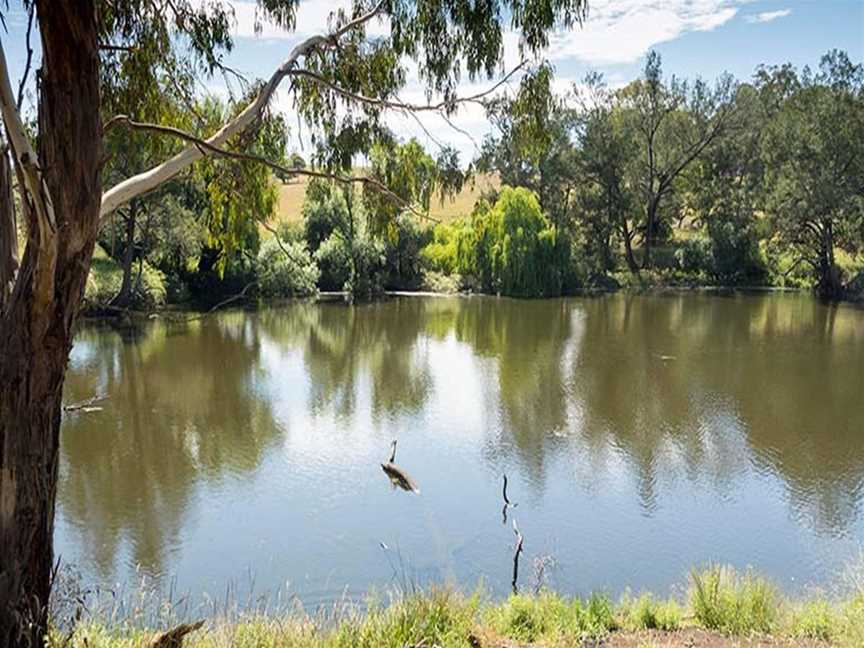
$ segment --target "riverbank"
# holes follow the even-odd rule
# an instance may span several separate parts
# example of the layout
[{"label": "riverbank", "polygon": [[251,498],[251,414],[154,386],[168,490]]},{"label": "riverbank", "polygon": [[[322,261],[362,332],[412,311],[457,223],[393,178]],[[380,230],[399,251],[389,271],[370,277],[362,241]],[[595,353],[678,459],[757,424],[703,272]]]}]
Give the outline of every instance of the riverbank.
[{"label": "riverbank", "polygon": [[350,605],[312,614],[297,606],[272,614],[254,613],[207,620],[185,626],[178,622],[169,629],[147,630],[127,621],[103,622],[97,619],[81,623],[69,634],[56,629],[48,642],[50,648],[127,648],[150,646],[171,630],[188,631],[184,645],[191,647],[392,648],[420,647],[461,648],[554,648],[568,646],[674,647],[683,646],[864,646],[864,590],[859,578],[845,596],[830,598],[816,594],[805,600],[793,600],[781,594],[770,582],[750,572],[739,573],[727,567],[710,567],[691,574],[685,597],[662,599],[650,594],[626,595],[616,603],[598,593],[586,599],[568,598],[549,591],[511,596],[503,601],[491,601],[481,591],[468,596],[452,588],[439,588],[385,597],[371,595],[362,611]]}]

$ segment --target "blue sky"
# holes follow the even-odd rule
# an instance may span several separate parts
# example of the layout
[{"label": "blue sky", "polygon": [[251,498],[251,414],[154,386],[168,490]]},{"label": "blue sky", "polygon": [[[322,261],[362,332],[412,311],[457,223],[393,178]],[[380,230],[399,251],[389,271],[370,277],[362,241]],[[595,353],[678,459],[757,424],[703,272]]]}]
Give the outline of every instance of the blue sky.
[{"label": "blue sky", "polygon": [[[555,34],[547,54],[557,71],[557,86],[563,91],[591,70],[601,70],[612,85],[621,85],[638,76],[645,54],[652,48],[661,53],[666,73],[711,79],[726,70],[740,79],[749,79],[757,65],[790,62],[798,66],[817,64],[821,55],[831,48],[845,49],[856,62],[864,61],[864,0],[597,0],[589,1],[590,15],[584,27]],[[266,78],[286,56],[293,42],[306,35],[325,30],[329,13],[336,7],[345,6],[349,0],[305,0],[299,9],[297,33],[286,33],[266,24],[260,36],[253,34],[254,3],[233,0],[221,0],[232,5],[235,11],[235,49],[228,62],[251,78]],[[405,137],[415,135],[432,151],[437,147],[435,140],[456,146],[466,162],[476,153],[471,139],[453,129],[441,119],[425,113],[424,124],[432,139],[411,119],[396,114],[389,118],[394,129]],[[14,1],[7,18],[9,32],[1,36],[15,88],[23,68],[25,16]],[[454,121],[460,128],[471,132],[477,142],[488,129],[480,107],[465,107]],[[409,71],[409,85],[400,96],[407,101],[424,102],[423,90]],[[505,65],[518,62],[515,33],[505,35]],[[278,96],[275,106],[288,114],[290,124],[296,124],[287,92]],[[226,92],[222,79],[211,79],[201,89],[219,93]],[[463,92],[476,92],[494,82],[464,84]],[[378,22],[369,30],[373,33],[386,33],[390,25]]]}]

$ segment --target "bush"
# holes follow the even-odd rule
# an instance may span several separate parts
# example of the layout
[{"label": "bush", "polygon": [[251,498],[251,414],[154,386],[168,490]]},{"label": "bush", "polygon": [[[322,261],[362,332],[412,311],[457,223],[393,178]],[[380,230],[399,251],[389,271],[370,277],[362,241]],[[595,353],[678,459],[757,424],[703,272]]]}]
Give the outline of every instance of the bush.
[{"label": "bush", "polygon": [[695,274],[704,273],[710,273],[712,264],[711,259],[711,253],[708,242],[698,239],[690,239],[682,242],[674,252],[677,268],[687,273]]},{"label": "bush", "polygon": [[315,260],[320,270],[319,287],[323,290],[327,291],[342,290],[350,275],[351,267],[351,250],[347,241],[339,232],[330,235],[320,246],[314,254]]},{"label": "bush", "polygon": [[345,282],[344,289],[355,299],[370,299],[384,292],[384,275],[385,257],[383,244],[373,239],[365,237],[360,237],[353,242],[352,251],[355,267],[355,272],[349,275],[349,279]]},{"label": "bush", "polygon": [[259,292],[262,296],[276,298],[311,295],[315,293],[319,270],[304,244],[296,241],[283,243],[284,252],[276,239],[270,239],[263,244],[257,258],[257,271]]},{"label": "bush", "polygon": [[432,229],[420,223],[417,218],[409,214],[403,214],[398,217],[393,225],[389,230],[384,242],[385,265],[388,287],[399,288],[417,287],[421,283],[423,271],[426,264],[421,252],[433,237]]},{"label": "bush", "polygon": [[316,253],[320,246],[336,232],[347,233],[349,227],[350,215],[346,201],[340,189],[325,181],[313,180],[308,186],[302,210],[304,222],[304,236],[311,253]]},{"label": "bush", "polygon": [[753,228],[731,219],[714,218],[709,220],[708,227],[710,258],[710,271],[714,277],[725,283],[762,283],[768,278],[767,261],[760,248],[758,235]]},{"label": "bush", "polygon": [[460,257],[459,250],[460,239],[470,237],[470,226],[460,219],[450,223],[440,223],[433,228],[431,241],[421,250],[421,256],[430,270],[447,275],[459,273],[466,268]]}]

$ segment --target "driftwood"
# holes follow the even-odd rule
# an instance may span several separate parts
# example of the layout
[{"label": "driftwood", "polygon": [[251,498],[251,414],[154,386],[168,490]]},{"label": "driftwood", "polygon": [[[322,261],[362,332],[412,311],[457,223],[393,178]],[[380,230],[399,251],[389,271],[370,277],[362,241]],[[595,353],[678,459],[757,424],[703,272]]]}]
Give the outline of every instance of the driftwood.
[{"label": "driftwood", "polygon": [[182,624],[172,629],[159,634],[153,639],[148,648],[182,648],[183,640],[186,635],[199,629],[205,624],[203,619],[194,623],[188,624]]},{"label": "driftwood", "polygon": [[94,407],[94,404],[100,401],[107,399],[108,395],[97,395],[85,400],[63,406],[64,412],[82,411],[86,413],[98,411],[102,411],[102,407]]}]

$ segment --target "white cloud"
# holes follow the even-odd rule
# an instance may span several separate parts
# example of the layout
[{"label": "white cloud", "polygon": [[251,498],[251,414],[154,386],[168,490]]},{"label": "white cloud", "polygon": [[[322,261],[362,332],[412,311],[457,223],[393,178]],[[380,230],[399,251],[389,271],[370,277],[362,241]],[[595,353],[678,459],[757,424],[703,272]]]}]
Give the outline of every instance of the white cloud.
[{"label": "white cloud", "polygon": [[784,10],[779,10],[759,13],[754,15],[749,15],[745,17],[745,20],[750,23],[765,23],[773,21],[780,18],[785,17],[791,14],[791,9],[782,9]]},{"label": "white cloud", "polygon": [[731,20],[737,13],[740,0],[596,0],[590,4],[588,20],[582,28],[577,28],[572,31],[559,33],[552,39],[549,55],[552,60],[575,58],[590,64],[601,65],[631,63],[636,61],[655,45],[675,39],[689,32],[713,30]]}]

